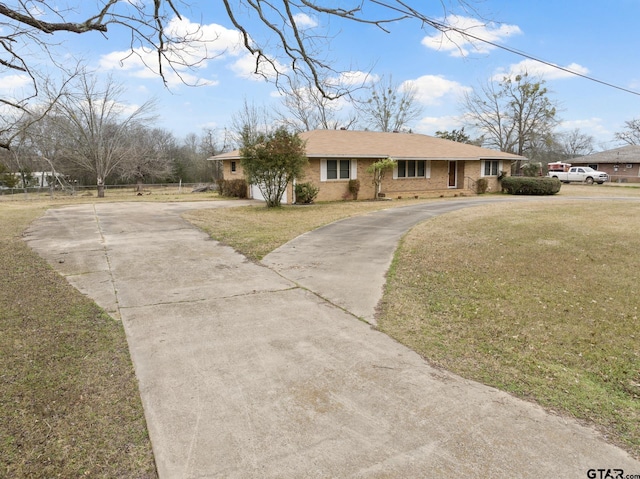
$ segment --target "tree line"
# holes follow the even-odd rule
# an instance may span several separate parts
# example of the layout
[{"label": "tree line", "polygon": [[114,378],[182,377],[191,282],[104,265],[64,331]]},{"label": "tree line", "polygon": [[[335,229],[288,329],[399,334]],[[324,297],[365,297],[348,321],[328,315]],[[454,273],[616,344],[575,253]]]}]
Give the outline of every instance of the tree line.
[{"label": "tree line", "polygon": [[[17,183],[27,185],[30,172],[43,171],[63,173],[83,185],[96,185],[99,197],[104,196],[104,185],[111,183],[135,183],[140,186],[150,182],[214,182],[221,177],[220,164],[206,159],[233,148],[249,147],[265,134],[284,128],[294,132],[320,128],[344,128],[356,125],[382,131],[406,130],[407,125],[419,117],[421,109],[415,100],[415,90],[393,83],[392,77],[383,77],[365,90],[368,96],[358,99],[351,95],[350,100],[325,98],[311,83],[303,87],[296,84],[282,96],[282,107],[270,110],[246,102],[230,120],[230,125],[219,130],[205,129],[200,136],[192,132],[180,141],[168,130],[156,127],[155,101],[150,100],[135,108],[123,101],[124,87],[110,77],[101,77],[95,73],[80,69],[67,81],[64,89],[46,88],[47,111],[36,110],[28,114],[22,112],[11,128],[16,132],[10,146],[0,151],[0,179],[7,187]],[[341,113],[347,106],[355,106],[349,117]]]},{"label": "tree line", "polygon": [[27,185],[33,172],[48,172],[64,174],[79,185],[97,185],[98,196],[104,196],[105,184],[130,183],[142,184],[152,182],[181,182],[188,183],[211,182],[222,174],[217,163],[206,159],[225,150],[224,139],[214,130],[205,128],[200,135],[192,133],[180,140],[170,131],[155,126],[155,101],[148,101],[135,108],[123,102],[124,87],[109,77],[100,79],[97,75],[84,71],[75,75],[62,94],[58,93],[45,114],[37,110],[31,115],[22,115],[13,127],[17,132],[9,148],[0,151],[0,179],[6,186]]},{"label": "tree line", "polygon": [[[282,128],[294,132],[318,129],[359,128],[377,131],[411,131],[412,124],[421,117],[423,110],[411,85],[394,83],[391,76],[378,78],[356,95],[332,100],[324,96],[310,82],[303,86],[296,79],[289,90],[282,91],[280,107],[269,109],[247,102],[231,117],[229,126],[219,130],[205,129],[200,135],[192,133],[180,140],[170,131],[156,127],[155,101],[150,100],[134,108],[123,102],[124,87],[112,79],[81,70],[68,81],[64,91],[47,90],[50,102],[46,112],[35,111],[32,115],[22,115],[13,127],[17,132],[9,149],[0,150],[0,181],[9,186],[20,178],[25,185],[30,172],[47,171],[63,173],[81,184],[97,185],[98,196],[104,196],[104,184],[164,182],[213,183],[222,175],[219,162],[206,161],[208,157],[236,148],[251,148],[266,135]],[[539,164],[567,160],[594,152],[594,138],[577,130],[558,133],[558,106],[543,79],[525,74],[489,81],[465,94],[460,104],[465,125],[459,129],[437,131],[436,136],[449,140],[473,144],[521,155]],[[640,140],[640,120],[632,120],[614,137],[620,141],[636,145]],[[477,134],[472,138],[465,128]]]}]

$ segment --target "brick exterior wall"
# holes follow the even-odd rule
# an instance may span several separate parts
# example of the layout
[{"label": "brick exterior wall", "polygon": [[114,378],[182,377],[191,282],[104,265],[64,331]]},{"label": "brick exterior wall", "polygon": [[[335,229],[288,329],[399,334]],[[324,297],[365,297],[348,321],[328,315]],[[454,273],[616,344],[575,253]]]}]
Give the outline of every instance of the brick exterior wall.
[{"label": "brick exterior wall", "polygon": [[[632,164],[620,163],[616,164],[610,163],[591,164],[587,163],[572,162],[572,166],[597,166],[597,170],[602,171],[608,174],[612,183],[640,183],[640,163],[630,163]],[[626,168],[628,164],[631,168]]]},{"label": "brick exterior wall", "polygon": [[[449,176],[449,161],[430,161],[430,178],[403,178],[393,179],[392,171],[387,173],[382,183],[381,192],[388,198],[408,197],[451,196],[461,194],[475,194],[475,182],[481,177],[482,161],[457,161],[457,188],[448,188]],[[321,181],[321,159],[310,159],[304,177],[298,179],[297,183],[309,182],[319,188],[319,193],[315,201],[336,201],[353,198],[349,192],[349,180],[335,180]],[[361,183],[357,200],[368,200],[374,198],[374,186],[372,182],[372,175],[365,170],[375,161],[359,159],[357,163],[357,177]],[[223,174],[225,179],[243,178],[244,176],[240,160],[225,160],[223,166]],[[500,189],[497,177],[485,177],[488,181],[488,191],[494,192]],[[287,201],[291,203],[293,196],[293,188],[291,184],[287,191]],[[231,173],[231,161],[236,161],[236,171]],[[503,164],[503,171],[511,169]]]}]

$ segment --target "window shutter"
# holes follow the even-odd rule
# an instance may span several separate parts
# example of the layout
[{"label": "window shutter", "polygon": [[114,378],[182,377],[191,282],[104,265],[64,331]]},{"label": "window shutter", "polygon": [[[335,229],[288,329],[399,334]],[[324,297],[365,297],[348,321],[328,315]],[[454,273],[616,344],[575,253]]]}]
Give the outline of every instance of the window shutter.
[{"label": "window shutter", "polygon": [[350,170],[351,168],[350,175],[350,179],[357,179],[357,161],[356,159],[352,159],[350,162]]},{"label": "window shutter", "polygon": [[394,161],[393,175],[393,179],[398,179],[398,161],[396,161],[395,163]]},{"label": "window shutter", "polygon": [[321,161],[320,159],[320,181],[323,182],[327,181],[327,163],[326,159],[322,159]]}]

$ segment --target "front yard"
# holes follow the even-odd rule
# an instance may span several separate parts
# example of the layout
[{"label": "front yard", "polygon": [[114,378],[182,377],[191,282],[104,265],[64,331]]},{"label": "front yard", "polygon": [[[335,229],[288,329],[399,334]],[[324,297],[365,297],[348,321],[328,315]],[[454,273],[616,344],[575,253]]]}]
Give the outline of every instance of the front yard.
[{"label": "front yard", "polygon": [[[454,212],[425,222],[413,229],[401,244],[391,270],[378,321],[380,329],[421,354],[425,359],[459,374],[537,402],[548,409],[576,417],[600,428],[613,441],[640,458],[640,323],[638,319],[640,272],[636,259],[640,250],[640,187],[563,185],[558,201],[551,197],[538,204],[487,205]],[[337,203],[269,210],[261,206],[203,211],[188,214],[188,219],[255,261],[299,234],[345,216],[370,209],[400,205],[394,202],[390,204],[364,203]],[[568,197],[602,196],[599,200],[567,202]]]},{"label": "front yard", "polygon": [[[640,202],[619,199],[569,203],[549,199],[543,204],[488,205],[452,213],[423,223],[406,236],[393,264],[379,320],[380,329],[422,354],[428,361],[535,401],[558,413],[574,415],[603,429],[610,438],[640,458],[640,341],[637,306],[639,277],[637,259],[640,248]],[[156,477],[155,467],[123,328],[67,283],[25,245],[20,234],[47,208],[69,202],[96,201],[90,198],[13,200],[0,202],[0,379],[0,477]],[[416,199],[387,202],[343,202],[268,210],[261,206],[191,212],[187,218],[255,261],[297,235],[344,217],[395,206],[416,203]],[[559,197],[594,195],[640,198],[640,189],[631,187],[563,185]],[[173,197],[114,197],[101,200],[192,200],[196,197],[177,194]],[[599,225],[593,225],[593,211],[598,211]]]}]

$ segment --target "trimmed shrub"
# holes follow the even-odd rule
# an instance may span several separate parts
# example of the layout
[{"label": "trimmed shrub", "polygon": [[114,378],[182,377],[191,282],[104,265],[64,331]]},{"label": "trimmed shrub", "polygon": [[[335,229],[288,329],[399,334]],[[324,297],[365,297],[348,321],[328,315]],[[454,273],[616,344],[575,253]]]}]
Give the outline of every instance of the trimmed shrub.
[{"label": "trimmed shrub", "polygon": [[220,195],[227,197],[234,197],[243,199],[247,197],[247,190],[248,188],[246,180],[242,179],[235,179],[231,180],[219,179],[218,182],[219,191]]},{"label": "trimmed shrub", "polygon": [[476,190],[477,194],[485,194],[488,188],[488,180],[485,178],[481,178],[476,181]]},{"label": "trimmed shrub", "polygon": [[348,188],[349,192],[352,196],[353,200],[357,200],[359,191],[360,189],[360,180],[358,179],[351,179],[348,184]]},{"label": "trimmed shrub", "polygon": [[296,204],[309,204],[313,202],[318,195],[319,189],[311,183],[300,183],[295,185]]},{"label": "trimmed shrub", "polygon": [[503,191],[509,194],[518,195],[553,195],[559,192],[561,187],[561,183],[557,178],[537,177],[504,177],[501,183]]}]

